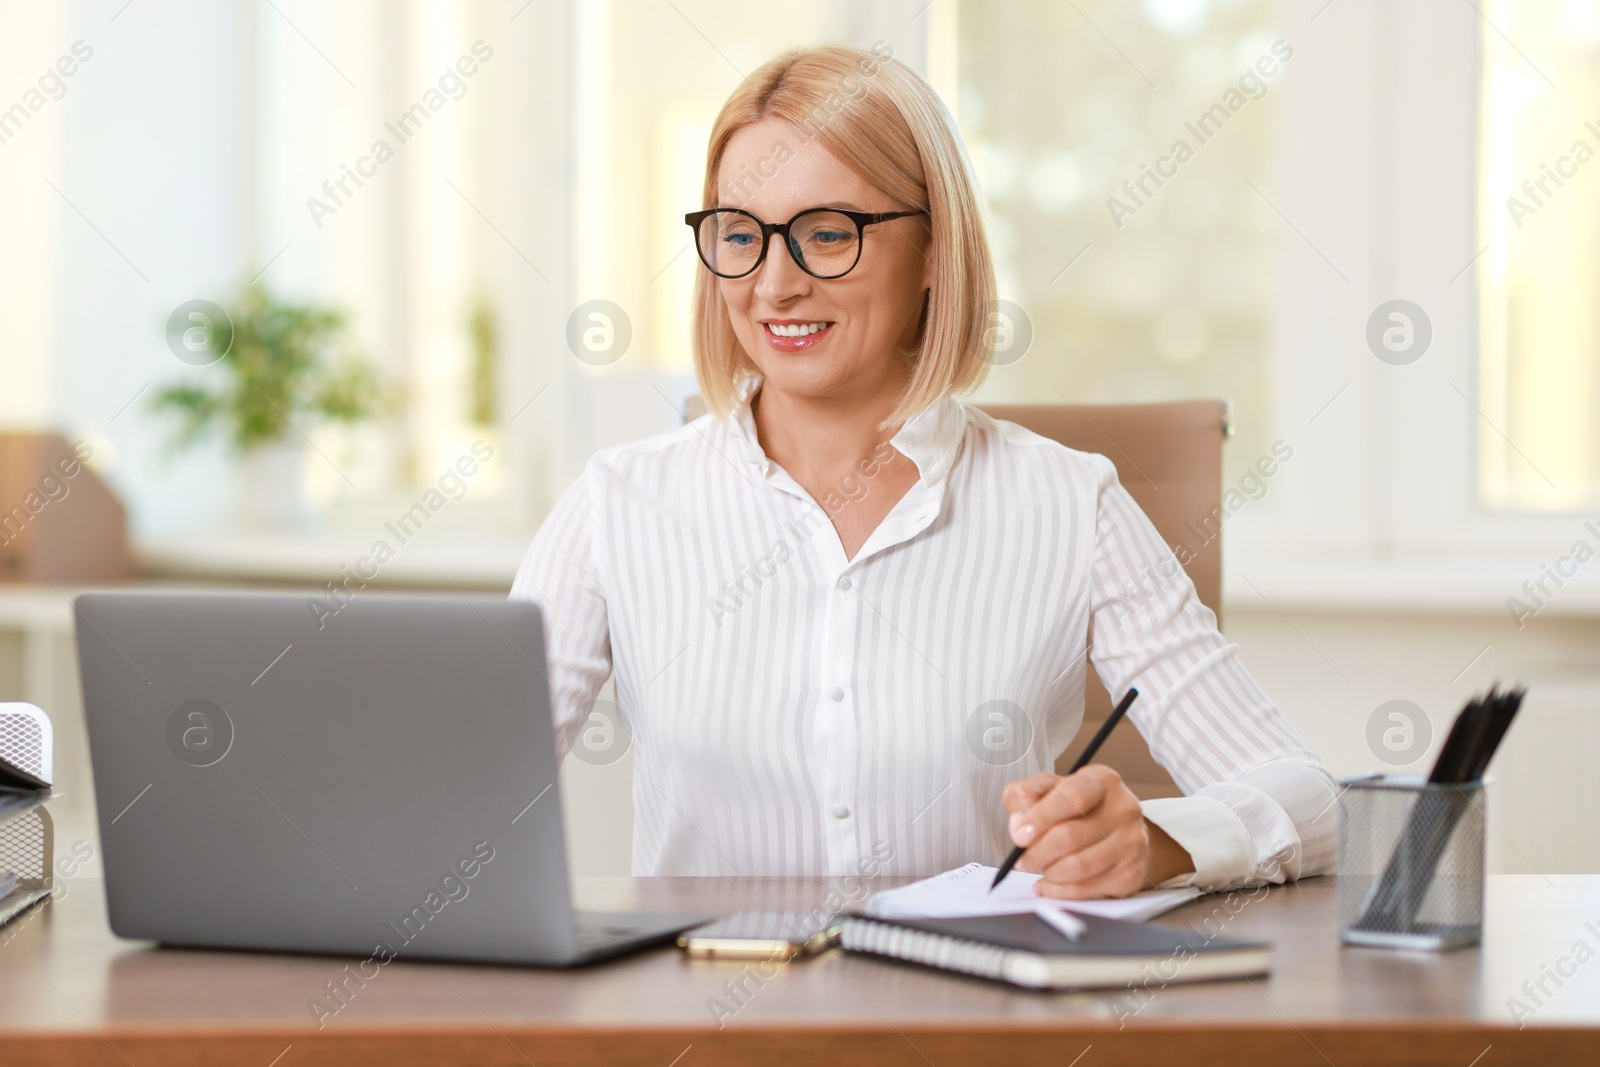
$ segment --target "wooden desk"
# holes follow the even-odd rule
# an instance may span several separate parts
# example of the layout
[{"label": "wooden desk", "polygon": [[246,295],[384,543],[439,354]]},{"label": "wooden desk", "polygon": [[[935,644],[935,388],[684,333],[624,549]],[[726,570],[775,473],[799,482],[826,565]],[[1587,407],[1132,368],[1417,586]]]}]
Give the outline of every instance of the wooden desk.
[{"label": "wooden desk", "polygon": [[[117,940],[108,932],[99,882],[70,882],[67,894],[0,933],[0,1063],[11,1065],[244,1064],[253,1067],[622,1064],[657,1067],[760,1063],[942,1067],[966,1063],[1104,1067],[1116,1064],[1421,1065],[1496,1067],[1600,1062],[1600,876],[1491,877],[1484,947],[1440,956],[1339,947],[1333,879],[1206,898],[1161,918],[1275,943],[1271,978],[1128,992],[1045,995],[840,953],[776,968],[758,985],[739,962],[692,961],[670,948],[575,972],[401,962],[387,964],[320,1029],[308,1004],[347,960],[168,950]],[[720,911],[752,906],[809,909],[824,899],[826,881],[745,882],[737,879],[607,879],[579,885],[585,906]],[[1519,1030],[1507,998],[1529,998],[1522,985],[1556,968],[1568,973]],[[740,1008],[718,1028],[710,1001]],[[727,984],[743,980],[747,992],[734,1000]]]}]

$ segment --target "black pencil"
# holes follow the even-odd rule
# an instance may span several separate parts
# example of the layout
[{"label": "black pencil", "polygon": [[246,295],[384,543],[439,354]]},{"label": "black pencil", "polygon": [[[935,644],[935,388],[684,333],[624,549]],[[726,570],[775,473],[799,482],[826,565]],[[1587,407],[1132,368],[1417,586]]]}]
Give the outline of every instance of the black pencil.
[{"label": "black pencil", "polygon": [[[1138,694],[1137,688],[1130,688],[1094,736],[1067,773],[1075,773],[1091,762],[1118,722],[1123,718]],[[990,888],[990,892],[999,885],[1014,867],[1025,851],[1023,847],[1017,845],[1012,850],[998,870]]]}]

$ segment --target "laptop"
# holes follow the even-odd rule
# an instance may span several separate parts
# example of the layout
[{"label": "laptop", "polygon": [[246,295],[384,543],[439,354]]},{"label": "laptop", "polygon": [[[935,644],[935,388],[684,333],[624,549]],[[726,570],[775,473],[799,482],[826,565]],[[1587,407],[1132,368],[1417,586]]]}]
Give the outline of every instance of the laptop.
[{"label": "laptop", "polygon": [[572,907],[540,610],[531,602],[444,595],[207,592],[90,592],[75,599],[76,631],[111,928],[118,936],[184,946],[358,955],[379,960],[424,958],[554,966],[583,964],[672,940],[710,915],[582,912]]}]

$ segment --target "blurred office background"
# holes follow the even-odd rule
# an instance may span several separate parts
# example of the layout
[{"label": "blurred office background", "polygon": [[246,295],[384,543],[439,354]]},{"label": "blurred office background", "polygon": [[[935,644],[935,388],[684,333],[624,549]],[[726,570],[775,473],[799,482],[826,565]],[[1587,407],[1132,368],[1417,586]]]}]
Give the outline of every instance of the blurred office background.
[{"label": "blurred office background", "polygon": [[[829,40],[880,46],[929,77],[961,125],[982,185],[1014,346],[976,401],[1098,403],[1218,396],[1231,398],[1223,627],[1259,679],[1338,773],[1426,770],[1460,704],[1496,679],[1528,683],[1532,695],[1495,767],[1490,844],[1493,870],[1600,871],[1600,775],[1600,398],[1600,10],[1584,0],[1401,0],[821,0],[759,6],[727,0],[232,0],[89,0],[0,8],[0,429],[60,433],[125,503],[139,582],[319,587],[342,578],[419,501],[440,499],[370,587],[503,590],[551,501],[596,447],[674,427],[693,386],[687,324],[696,259],[681,215],[699,205],[706,137],[718,106],[743,76],[786,47]],[[342,311],[341,349],[365,360],[385,401],[350,422],[294,414],[294,432],[240,456],[223,428],[174,448],[178,419],[153,399],[174,386],[221,390],[228,365],[182,359],[167,330],[176,309],[207,300],[242,318],[252,284],[279,306]],[[72,584],[0,582],[0,698],[37,701],[57,720],[61,839],[95,841],[68,601]],[[563,782],[578,874],[627,871],[630,762],[622,736],[603,758],[567,761]],[[440,498],[440,477],[475,446],[493,458]]]}]

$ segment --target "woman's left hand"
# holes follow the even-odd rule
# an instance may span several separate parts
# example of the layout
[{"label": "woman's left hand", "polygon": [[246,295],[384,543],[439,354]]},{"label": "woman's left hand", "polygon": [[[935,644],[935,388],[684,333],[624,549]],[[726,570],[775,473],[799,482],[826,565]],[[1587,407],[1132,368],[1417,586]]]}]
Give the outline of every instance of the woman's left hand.
[{"label": "woman's left hand", "polygon": [[1036,890],[1041,895],[1065,899],[1124,897],[1155,886],[1176,875],[1194,870],[1190,855],[1158,827],[1144,819],[1139,800],[1115,770],[1102,764],[1092,764],[1069,776],[1044,773],[1010,783],[1003,793],[1004,806],[1010,814],[1010,835],[1014,843],[1026,849],[1016,869],[1041,874]]}]

